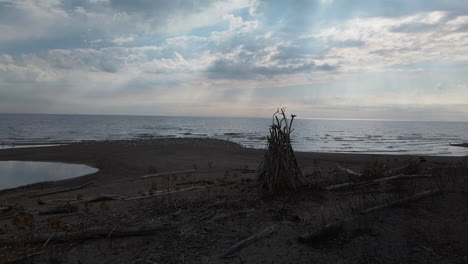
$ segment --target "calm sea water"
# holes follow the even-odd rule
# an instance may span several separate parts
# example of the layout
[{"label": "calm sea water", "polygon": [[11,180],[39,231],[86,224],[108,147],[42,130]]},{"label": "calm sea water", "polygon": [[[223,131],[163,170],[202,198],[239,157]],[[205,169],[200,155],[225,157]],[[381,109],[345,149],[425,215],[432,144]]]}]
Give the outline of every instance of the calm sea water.
[{"label": "calm sea water", "polygon": [[[124,116],[71,115],[0,114],[0,148],[6,148],[12,145],[64,143],[91,140],[142,139],[169,137],[211,137],[233,141],[252,148],[265,148],[268,128],[271,123],[271,118],[247,118],[179,117]],[[294,123],[293,142],[294,149],[298,151],[404,154],[439,155],[462,156],[468,154],[468,148],[450,146],[450,143],[459,143],[468,142],[468,123],[460,122],[412,122],[398,121],[340,120],[297,119]]]}]

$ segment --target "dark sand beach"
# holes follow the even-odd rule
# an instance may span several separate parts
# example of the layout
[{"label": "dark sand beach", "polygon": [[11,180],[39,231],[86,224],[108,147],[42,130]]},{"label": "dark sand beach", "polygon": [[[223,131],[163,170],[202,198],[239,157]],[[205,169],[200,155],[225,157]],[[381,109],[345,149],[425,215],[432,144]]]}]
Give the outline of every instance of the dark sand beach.
[{"label": "dark sand beach", "polygon": [[[423,176],[376,184],[371,181],[379,178],[379,168],[399,168],[415,162],[420,156],[313,153],[296,152],[299,165],[303,172],[316,185],[285,195],[267,195],[257,188],[254,171],[262,160],[264,150],[248,149],[230,142],[213,139],[161,139],[142,141],[116,141],[86,142],[54,147],[10,149],[0,151],[0,160],[49,161],[86,164],[100,169],[96,173],[62,181],[41,183],[0,191],[0,263],[264,263],[468,263],[468,162],[466,157],[426,157],[414,174]],[[333,191],[325,190],[327,186],[356,181],[346,169],[358,172],[375,170],[376,178],[367,179],[367,183]],[[429,191],[440,190],[437,194],[377,210],[368,209]],[[305,242],[299,240],[332,223],[341,223],[338,227]],[[237,243],[251,237],[238,248],[231,248]],[[148,174],[161,174],[143,179]],[[90,235],[90,230],[99,231]]]}]

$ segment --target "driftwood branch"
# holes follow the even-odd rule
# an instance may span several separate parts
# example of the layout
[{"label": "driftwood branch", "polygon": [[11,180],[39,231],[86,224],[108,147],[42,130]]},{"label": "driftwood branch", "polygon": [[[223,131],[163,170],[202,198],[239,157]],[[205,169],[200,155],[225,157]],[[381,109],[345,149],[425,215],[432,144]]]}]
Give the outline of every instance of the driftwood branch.
[{"label": "driftwood branch", "polygon": [[345,172],[345,173],[353,176],[359,178],[363,176],[363,174],[361,173],[356,172],[350,169],[342,167],[338,164],[338,169],[341,171]]},{"label": "driftwood branch", "polygon": [[339,184],[328,186],[324,188],[324,189],[328,191],[332,191],[341,189],[349,187],[362,186],[366,186],[372,184],[380,183],[389,181],[398,180],[403,180],[421,178],[428,178],[433,176],[429,174],[419,174],[417,175],[399,175],[382,178],[376,179],[369,182],[350,182]]},{"label": "driftwood branch", "polygon": [[75,187],[64,189],[54,191],[46,192],[46,193],[30,195],[30,198],[42,197],[43,196],[49,195],[66,192],[82,189],[86,187],[95,183],[96,182],[91,182],[87,183],[77,187]]},{"label": "driftwood branch", "polygon": [[91,197],[83,199],[56,199],[44,201],[42,202],[46,204],[58,202],[64,202],[72,204],[79,203],[89,203],[106,201],[115,200],[122,200],[126,198],[121,196],[115,195],[106,194],[102,194],[100,195],[95,197]]},{"label": "driftwood branch", "polygon": [[39,215],[59,214],[72,213],[79,211],[77,206],[70,203],[65,203],[67,204],[53,207],[46,208],[41,210],[39,210]]},{"label": "driftwood branch", "polygon": [[361,214],[365,214],[373,212],[379,210],[404,204],[410,202],[419,200],[423,199],[427,197],[433,196],[441,193],[441,189],[436,189],[432,190],[429,190],[416,194],[412,196],[401,199],[391,202],[375,206],[361,211]]},{"label": "driftwood branch", "polygon": [[35,252],[28,254],[24,256],[20,256],[16,258],[8,260],[6,263],[22,263],[26,260],[32,257],[37,256],[48,252],[46,251],[38,251],[40,252]]},{"label": "driftwood branch", "polygon": [[208,172],[208,170],[197,170],[191,169],[193,170],[176,171],[163,173],[152,174],[148,174],[141,177],[141,179],[145,179],[149,178],[165,176],[177,174],[182,174],[198,172],[199,173]]},{"label": "driftwood branch", "polygon": [[[147,224],[136,226],[131,227],[115,228],[115,225],[113,228],[103,227],[94,227],[86,229],[82,231],[72,232],[57,232],[52,236],[49,234],[38,234],[27,242],[34,244],[41,244],[49,241],[48,243],[59,241],[70,241],[85,240],[97,238],[107,238],[111,234],[115,238],[119,237],[142,236],[149,236],[154,234],[158,232],[174,229],[178,226],[170,224],[155,223]],[[8,243],[8,240],[4,241],[4,242]],[[15,241],[9,241],[13,243]]]},{"label": "driftwood branch", "polygon": [[347,219],[327,224],[311,233],[308,233],[299,237],[298,240],[303,243],[314,243],[323,241],[327,239],[328,238],[333,237],[340,233],[342,230],[345,222],[350,220],[352,218],[348,219]]},{"label": "driftwood branch", "polygon": [[[299,241],[305,243],[314,243],[321,242],[331,237],[335,237],[341,233],[344,228],[345,224],[346,224],[356,219],[359,216],[351,216],[338,221],[327,224],[320,228],[312,232],[303,235],[298,238]],[[398,200],[362,210],[360,214],[366,214],[374,212],[378,210],[400,205],[435,195],[441,193],[441,190],[437,189],[422,192],[412,196]]]},{"label": "driftwood branch", "polygon": [[246,210],[238,211],[230,213],[218,214],[213,217],[209,220],[206,222],[211,223],[227,218],[228,218],[239,215],[246,214],[250,213],[254,211],[254,209],[248,209],[250,210]]},{"label": "driftwood branch", "polygon": [[224,253],[222,257],[226,257],[230,256],[234,253],[244,248],[258,240],[266,237],[272,234],[275,229],[276,225],[273,225],[268,227],[262,231],[251,236],[245,239],[238,242],[232,246]]},{"label": "driftwood branch", "polygon": [[129,201],[136,200],[147,199],[159,196],[176,193],[184,192],[193,190],[198,189],[204,188],[204,186],[194,186],[188,188],[174,191],[164,192],[158,192],[154,194],[144,196],[127,198],[126,198],[121,201]]}]

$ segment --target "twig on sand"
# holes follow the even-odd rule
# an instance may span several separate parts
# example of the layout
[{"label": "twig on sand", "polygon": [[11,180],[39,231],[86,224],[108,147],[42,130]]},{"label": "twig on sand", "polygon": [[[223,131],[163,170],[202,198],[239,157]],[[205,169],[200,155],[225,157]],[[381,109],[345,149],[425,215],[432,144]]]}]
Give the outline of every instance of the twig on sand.
[{"label": "twig on sand", "polygon": [[92,182],[91,182],[84,184],[80,186],[64,189],[54,191],[46,192],[46,193],[30,195],[29,197],[32,198],[40,197],[48,195],[60,193],[72,191],[82,189],[86,187],[95,183],[94,181]]},{"label": "twig on sand", "polygon": [[203,188],[206,186],[195,186],[179,190],[166,192],[162,192],[154,194],[144,196],[127,198],[126,198],[121,201],[128,201],[137,200],[146,199],[159,196],[176,193],[189,191],[197,189]]},{"label": "twig on sand", "polygon": [[218,214],[213,217],[209,220],[206,222],[211,223],[227,218],[228,218],[239,215],[243,214],[247,214],[253,212],[254,210],[255,209],[251,209],[247,210],[237,211],[232,213]]},{"label": "twig on sand", "polygon": [[229,248],[222,256],[224,258],[231,256],[232,256],[232,254],[244,248],[258,240],[266,237],[273,233],[277,225],[273,225],[268,227],[262,231],[251,236],[245,239],[238,242]]},{"label": "twig on sand", "polygon": [[50,236],[45,242],[42,247],[42,248],[46,247],[49,242],[55,235],[55,233],[52,233]]},{"label": "twig on sand", "polygon": [[193,170],[176,171],[163,173],[151,174],[144,175],[140,178],[142,179],[146,179],[149,178],[165,176],[169,175],[178,174],[188,173],[199,172],[199,173],[208,172],[207,170],[199,170],[191,169]]},{"label": "twig on sand", "polygon": [[439,257],[441,256],[436,253],[430,248],[420,244],[418,244],[419,247],[435,256]]},{"label": "twig on sand", "polygon": [[46,253],[48,251],[38,251],[40,252],[35,252],[28,254],[24,256],[23,256],[7,261],[7,263],[15,263],[22,262],[32,257]]}]

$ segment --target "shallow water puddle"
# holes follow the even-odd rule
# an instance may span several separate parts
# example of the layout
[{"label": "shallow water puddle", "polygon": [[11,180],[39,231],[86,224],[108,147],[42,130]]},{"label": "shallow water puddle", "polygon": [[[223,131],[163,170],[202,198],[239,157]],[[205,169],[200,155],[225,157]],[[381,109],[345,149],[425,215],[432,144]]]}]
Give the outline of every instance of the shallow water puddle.
[{"label": "shallow water puddle", "polygon": [[0,161],[0,190],[3,189],[12,188],[33,183],[48,181],[54,181],[67,179],[84,175],[96,172],[98,169],[86,165],[78,164],[71,164],[52,162],[42,162],[20,161]]}]

